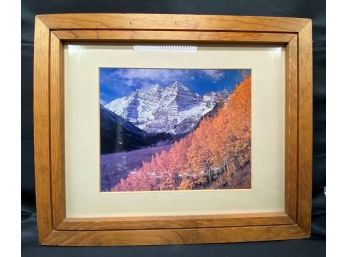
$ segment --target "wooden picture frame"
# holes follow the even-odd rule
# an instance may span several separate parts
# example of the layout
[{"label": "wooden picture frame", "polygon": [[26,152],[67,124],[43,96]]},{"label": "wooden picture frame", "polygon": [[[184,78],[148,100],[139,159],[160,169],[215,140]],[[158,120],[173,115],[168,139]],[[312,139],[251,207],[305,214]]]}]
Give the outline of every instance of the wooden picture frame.
[{"label": "wooden picture frame", "polygon": [[[34,81],[34,139],[37,217],[39,242],[44,245],[80,246],[145,245],[215,243],[293,239],[310,237],[311,227],[312,171],[312,24],[310,19],[289,18],[192,15],[141,14],[55,14],[35,16]],[[175,216],[106,218],[67,218],[65,211],[64,146],[64,64],[63,45],[68,42],[168,42],[191,43],[218,43],[275,44],[284,46],[286,50],[285,141],[285,213]]]}]

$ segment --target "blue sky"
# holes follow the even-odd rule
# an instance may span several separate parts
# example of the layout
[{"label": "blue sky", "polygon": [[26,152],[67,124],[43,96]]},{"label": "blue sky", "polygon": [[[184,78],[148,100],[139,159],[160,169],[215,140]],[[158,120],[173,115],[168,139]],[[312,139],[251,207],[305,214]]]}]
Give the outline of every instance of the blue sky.
[{"label": "blue sky", "polygon": [[100,86],[100,100],[102,105],[106,104],[115,99],[126,96],[138,89],[151,86],[157,84],[163,87],[165,87],[178,80],[192,91],[201,95],[207,92],[216,91],[227,90],[231,92],[237,84],[241,82],[244,76],[251,73],[251,69],[168,69],[120,68],[100,68],[99,72]]}]

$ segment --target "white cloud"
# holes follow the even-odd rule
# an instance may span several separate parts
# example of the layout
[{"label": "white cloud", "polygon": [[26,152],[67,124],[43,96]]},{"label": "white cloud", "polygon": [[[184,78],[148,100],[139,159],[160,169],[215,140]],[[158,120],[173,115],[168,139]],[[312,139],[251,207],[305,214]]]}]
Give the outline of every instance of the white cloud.
[{"label": "white cloud", "polygon": [[214,81],[212,82],[216,82],[222,79],[223,77],[224,79],[224,72],[221,70],[202,70],[203,74],[204,74],[209,77]]},{"label": "white cloud", "polygon": [[133,85],[135,81],[143,81],[144,83],[147,81],[162,81],[164,82],[169,81],[173,81],[182,79],[185,75],[186,72],[184,70],[170,69],[118,69],[118,70],[112,73],[111,76],[113,76],[115,81],[121,78],[123,79],[126,85],[131,86]]}]

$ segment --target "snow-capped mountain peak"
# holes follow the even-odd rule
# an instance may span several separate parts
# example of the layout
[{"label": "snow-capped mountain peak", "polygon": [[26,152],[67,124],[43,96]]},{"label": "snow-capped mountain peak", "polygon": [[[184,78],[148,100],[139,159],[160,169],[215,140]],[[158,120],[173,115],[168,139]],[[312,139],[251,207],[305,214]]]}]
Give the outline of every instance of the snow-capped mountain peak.
[{"label": "snow-capped mountain peak", "polygon": [[183,134],[192,130],[202,117],[207,113],[213,109],[217,102],[227,99],[228,94],[211,93],[201,96],[191,91],[184,85],[180,82],[176,81],[166,87],[162,88],[158,84],[137,90],[128,96],[116,99],[105,105],[106,108],[129,121],[139,128],[149,133],[160,133],[162,132],[174,134]]},{"label": "snow-capped mountain peak", "polygon": [[176,81],[174,82],[165,88],[168,89],[176,91],[182,90],[185,91],[190,91],[189,89],[180,82],[178,81]]}]

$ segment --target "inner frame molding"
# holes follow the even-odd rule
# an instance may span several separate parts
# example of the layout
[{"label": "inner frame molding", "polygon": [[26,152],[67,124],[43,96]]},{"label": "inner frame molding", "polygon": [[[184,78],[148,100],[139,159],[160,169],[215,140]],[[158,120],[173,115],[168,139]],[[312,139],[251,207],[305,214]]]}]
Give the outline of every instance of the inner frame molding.
[{"label": "inner frame molding", "polygon": [[[67,218],[108,217],[170,216],[191,215],[284,212],[285,140],[285,48],[278,46],[250,46],[206,45],[198,44],[196,52],[187,54],[182,52],[136,52],[130,44],[85,44],[68,44],[64,46],[65,128],[65,168],[66,214]],[[204,69],[228,69],[247,68],[251,69],[252,76],[251,99],[251,124],[252,144],[251,159],[252,172],[251,189],[223,189],[151,191],[112,193],[100,191],[100,184],[102,159],[100,157],[99,99],[98,72],[99,67],[121,67],[187,69],[191,70]],[[120,89],[124,87],[114,84]]]},{"label": "inner frame molding", "polygon": [[[34,67],[34,136],[35,178],[39,243],[47,245],[136,245],[211,243],[293,239],[309,237],[311,224],[312,152],[312,24],[310,19],[262,17],[192,15],[128,14],[54,14],[36,16],[35,23]],[[158,42],[174,43],[181,42],[208,43],[283,44],[286,50],[285,141],[285,213],[225,215],[202,215],[162,217],[96,218],[66,218],[65,212],[64,159],[64,71],[63,48],[64,43],[77,41],[82,42]]]}]

